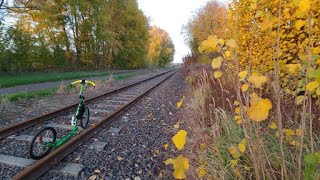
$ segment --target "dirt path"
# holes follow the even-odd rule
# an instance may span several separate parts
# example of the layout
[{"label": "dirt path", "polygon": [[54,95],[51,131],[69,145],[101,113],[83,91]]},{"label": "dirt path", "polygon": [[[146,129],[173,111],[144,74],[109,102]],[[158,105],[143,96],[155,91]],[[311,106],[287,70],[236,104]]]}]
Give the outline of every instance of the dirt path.
[{"label": "dirt path", "polygon": [[[56,87],[65,86],[74,81],[80,79],[78,78],[79,79],[65,80],[53,82],[38,83],[34,84],[22,85],[6,88],[0,88],[0,95],[17,93],[24,92],[29,92],[42,90]],[[144,73],[149,70],[139,70],[135,71],[128,71],[130,72],[125,71],[115,72],[112,77],[116,77],[120,75],[124,76],[127,75],[138,75],[142,73]],[[95,77],[81,78],[82,79],[86,79],[94,81],[106,79],[110,77],[111,76],[99,76]]]}]

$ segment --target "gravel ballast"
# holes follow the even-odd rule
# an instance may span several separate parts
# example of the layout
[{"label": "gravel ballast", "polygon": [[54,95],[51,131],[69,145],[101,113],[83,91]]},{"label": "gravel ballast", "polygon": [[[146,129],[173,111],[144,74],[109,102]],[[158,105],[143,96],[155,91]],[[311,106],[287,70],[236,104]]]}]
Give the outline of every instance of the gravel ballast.
[{"label": "gravel ballast", "polygon": [[[34,98],[30,100],[19,100],[15,102],[11,102],[7,100],[0,101],[0,128],[7,126],[20,121],[33,118],[42,115],[46,113],[51,112],[78,102],[78,95],[79,89],[75,88],[70,90],[59,90],[55,96],[50,97],[46,97]],[[143,79],[164,71],[165,70],[150,70],[145,72],[145,74],[132,77],[128,79],[120,80],[116,81],[111,79],[107,79],[102,81],[97,82],[95,89],[91,88],[85,89],[85,94],[86,98],[93,97],[107,92],[117,88]]]},{"label": "gravel ballast", "polygon": [[[172,142],[171,138],[178,130],[173,128],[173,126],[179,118],[176,115],[178,110],[176,104],[183,96],[185,85],[181,72],[178,72],[147,95],[141,99],[108,127],[98,133],[92,138],[64,159],[63,162],[70,163],[77,163],[82,164],[85,168],[78,179],[87,179],[90,177],[98,179],[153,179],[161,177],[172,179],[172,166],[167,166],[163,163],[167,158],[175,156],[175,148]],[[73,177],[68,177],[49,172],[40,178],[43,179],[76,179]],[[90,145],[95,141],[99,141],[108,143],[102,151],[96,151]],[[169,143],[169,148],[165,151],[164,144]]]}]

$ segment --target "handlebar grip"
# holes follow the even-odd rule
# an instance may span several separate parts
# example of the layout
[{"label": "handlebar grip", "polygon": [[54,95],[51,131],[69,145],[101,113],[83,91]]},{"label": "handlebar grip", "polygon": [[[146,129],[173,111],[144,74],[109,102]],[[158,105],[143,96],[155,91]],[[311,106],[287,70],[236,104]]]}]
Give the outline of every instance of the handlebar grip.
[{"label": "handlebar grip", "polygon": [[79,80],[75,81],[69,84],[72,86],[79,83],[86,84],[93,86],[95,89],[95,83],[91,81],[87,80]]},{"label": "handlebar grip", "polygon": [[83,80],[79,80],[75,81],[69,84],[72,86],[73,86],[78,83],[81,83],[82,81]]},{"label": "handlebar grip", "polygon": [[84,82],[87,83],[89,85],[93,86],[95,89],[95,83],[91,81],[87,80]]}]

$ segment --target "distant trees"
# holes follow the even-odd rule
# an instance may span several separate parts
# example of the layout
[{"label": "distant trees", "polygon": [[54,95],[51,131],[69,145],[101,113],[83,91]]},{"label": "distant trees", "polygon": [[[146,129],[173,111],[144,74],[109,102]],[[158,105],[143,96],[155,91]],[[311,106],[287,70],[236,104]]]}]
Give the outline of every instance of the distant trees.
[{"label": "distant trees", "polygon": [[175,50],[172,41],[167,32],[155,26],[154,26],[149,30],[150,40],[147,59],[149,65],[159,67],[163,67],[172,61],[173,59],[174,54]]},{"label": "distant trees", "polygon": [[193,52],[197,52],[199,46],[202,41],[206,40],[209,35],[213,34],[217,35],[221,38],[225,38],[227,34],[227,10],[225,6],[218,2],[214,0],[215,1],[210,1],[203,7],[199,9],[193,17],[184,28],[184,31],[186,36],[186,40],[190,47],[192,51]]},{"label": "distant trees", "polygon": [[31,0],[27,1],[21,0],[16,0],[15,6],[24,7],[34,7],[34,9],[25,8],[13,10],[7,10],[17,18],[13,26],[5,28],[8,30],[0,30],[0,71],[8,72],[19,71],[36,71],[60,69],[74,70],[81,69],[125,68],[136,68],[144,66],[148,50],[149,37],[148,36],[148,21],[141,10],[139,10],[136,0],[105,0],[83,1],[77,0],[73,1],[65,0],[41,0],[43,1]]}]

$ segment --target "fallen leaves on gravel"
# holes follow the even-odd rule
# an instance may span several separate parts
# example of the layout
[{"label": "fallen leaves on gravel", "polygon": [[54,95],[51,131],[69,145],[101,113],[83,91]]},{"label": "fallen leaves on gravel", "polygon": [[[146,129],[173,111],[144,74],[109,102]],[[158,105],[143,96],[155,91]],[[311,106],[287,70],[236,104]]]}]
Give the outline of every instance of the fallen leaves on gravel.
[{"label": "fallen leaves on gravel", "polygon": [[180,126],[179,121],[173,126],[175,129],[179,129]]},{"label": "fallen leaves on gravel", "polygon": [[97,175],[96,177],[96,175],[93,175],[89,177],[89,180],[96,180]]},{"label": "fallen leaves on gravel", "polygon": [[164,144],[164,149],[167,150],[169,146],[169,144]]},{"label": "fallen leaves on gravel", "polygon": [[172,139],[174,143],[177,148],[177,149],[181,150],[183,149],[186,142],[186,140],[187,132],[184,130],[180,130]]},{"label": "fallen leaves on gravel", "polygon": [[97,169],[93,172],[95,173],[99,173],[102,172],[98,169]]},{"label": "fallen leaves on gravel", "polygon": [[170,158],[165,161],[165,163],[166,165],[171,164],[173,164],[174,171],[173,173],[174,177],[178,179],[182,179],[186,178],[186,176],[185,172],[188,170],[189,166],[189,160],[181,155],[180,155],[175,159]]},{"label": "fallen leaves on gravel", "polygon": [[122,161],[124,159],[122,157],[118,156],[117,159],[118,161]]}]

